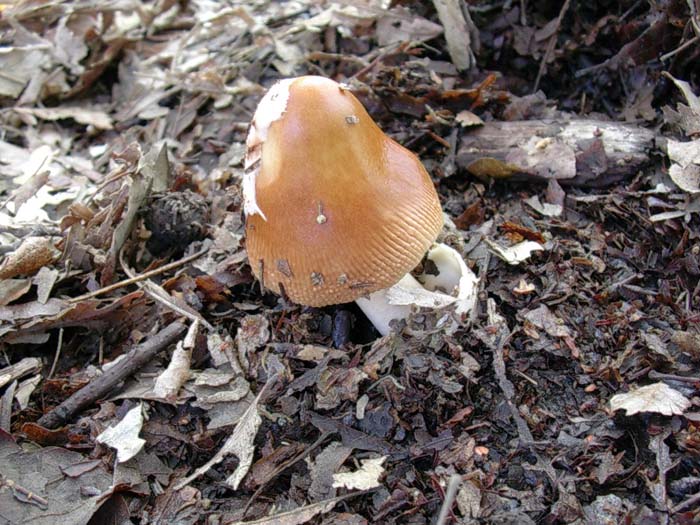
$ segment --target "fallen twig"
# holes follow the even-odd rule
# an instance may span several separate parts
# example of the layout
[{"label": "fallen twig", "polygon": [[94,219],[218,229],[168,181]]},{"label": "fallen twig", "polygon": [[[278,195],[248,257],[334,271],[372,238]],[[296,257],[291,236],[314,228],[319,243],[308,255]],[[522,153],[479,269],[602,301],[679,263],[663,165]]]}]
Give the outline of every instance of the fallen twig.
[{"label": "fallen twig", "polygon": [[459,487],[462,483],[462,479],[460,475],[454,474],[450,477],[444,499],[436,525],[445,525],[449,522],[447,520],[451,513],[452,506],[455,500]]},{"label": "fallen twig", "polygon": [[[175,303],[172,297],[161,287],[150,280],[145,282],[137,282],[136,284],[145,291],[148,296],[164,305],[175,312],[195,322],[198,322],[209,330],[214,332],[214,327],[209,323],[197,312],[192,309],[184,307]],[[123,259],[123,251],[120,250],[119,259],[122,269],[130,278],[134,279],[137,277],[132,271]]]},{"label": "fallen twig", "polygon": [[688,507],[694,506],[700,503],[700,491],[692,496],[681,502],[670,509],[670,514],[675,514]]},{"label": "fallen twig", "polygon": [[46,428],[55,428],[64,423],[82,408],[93,403],[111,391],[115,386],[138,370],[153,359],[158,353],[177,340],[187,327],[182,322],[173,322],[151,338],[132,349],[127,355],[97,378],[71,396],[38,420],[38,424]]},{"label": "fallen twig", "polygon": [[80,296],[69,299],[69,302],[73,303],[78,302],[98,296],[128,285],[136,283],[178,267],[188,263],[196,259],[208,251],[210,247],[206,247],[196,253],[160,267],[129,278]]},{"label": "fallen twig", "polygon": [[566,0],[561,8],[556,22],[556,26],[549,40],[546,51],[542,58],[532,92],[536,93],[539,88],[540,82],[545,70],[547,62],[554,50],[556,44],[560,26],[565,13],[569,9],[570,0]]}]

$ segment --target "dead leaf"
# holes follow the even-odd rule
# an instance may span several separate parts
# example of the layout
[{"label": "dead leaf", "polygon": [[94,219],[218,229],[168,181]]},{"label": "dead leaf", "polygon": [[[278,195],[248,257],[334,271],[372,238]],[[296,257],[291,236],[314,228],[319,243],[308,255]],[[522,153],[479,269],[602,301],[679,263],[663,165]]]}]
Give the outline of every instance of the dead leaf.
[{"label": "dead leaf", "polygon": [[368,490],[380,486],[379,478],[383,475],[385,469],[381,466],[387,458],[385,455],[380,457],[361,460],[361,468],[355,472],[345,473],[338,473],[333,475],[333,487],[338,488],[342,487],[350,489]]},{"label": "dead leaf", "polygon": [[52,263],[60,257],[61,253],[55,248],[53,240],[48,237],[26,237],[18,248],[7,256],[0,267],[0,279],[5,279],[14,277],[18,275],[25,275],[30,276],[35,274],[41,268]]},{"label": "dead leaf", "polygon": [[[45,525],[88,523],[93,515],[102,504],[111,491],[112,476],[102,464],[75,477],[66,476],[63,471],[85,460],[82,454],[57,447],[49,447],[28,451],[24,450],[7,437],[0,437],[0,476],[5,484],[0,493],[0,506],[2,519],[5,523]],[[7,488],[7,481],[12,481],[15,485],[14,491]]]},{"label": "dead leaf", "polygon": [[672,163],[669,169],[669,176],[678,187],[684,191],[694,194],[700,192],[700,140],[685,142],[678,141],[671,139],[667,139],[666,145],[666,149],[668,156]]},{"label": "dead leaf", "polygon": [[524,202],[533,209],[539,213],[544,216],[551,217],[556,217],[561,216],[563,212],[563,208],[561,205],[557,204],[542,203],[537,195],[533,195],[533,196],[525,200]]},{"label": "dead leaf", "polygon": [[21,114],[30,115],[45,120],[53,121],[67,119],[71,119],[81,124],[94,126],[96,128],[102,130],[109,130],[113,128],[112,120],[107,113],[101,110],[79,106],[58,106],[60,107],[42,108],[35,108],[23,107],[13,108],[13,111]]},{"label": "dead leaf", "polygon": [[117,459],[119,463],[123,463],[136,456],[147,442],[143,439],[138,437],[144,423],[143,413],[144,407],[141,402],[138,405],[129,410],[119,423],[114,426],[108,428],[95,438],[97,442],[107,445],[117,450]]},{"label": "dead leaf", "polygon": [[682,394],[662,382],[652,384],[638,388],[627,393],[617,394],[610,399],[610,408],[614,411],[622,409],[626,410],[628,416],[641,412],[653,412],[662,414],[667,416],[676,415],[680,415],[691,406],[691,402]]},{"label": "dead leaf", "polygon": [[396,7],[385,11],[385,14],[377,19],[376,35],[380,46],[385,46],[397,43],[402,43],[407,41],[416,42],[422,42],[431,40],[443,33],[443,28],[439,25],[415,14],[407,9],[400,7]]},{"label": "dead leaf", "polygon": [[54,285],[59,278],[60,272],[56,269],[43,266],[31,281],[37,286],[37,300],[41,303],[45,304],[49,298]]},{"label": "dead leaf", "polygon": [[488,239],[484,239],[490,250],[500,258],[509,264],[516,265],[526,260],[536,251],[542,251],[546,248],[537,242],[531,241],[524,241],[509,247],[502,246]]},{"label": "dead leaf", "polygon": [[5,306],[13,302],[23,296],[30,290],[32,283],[30,279],[4,279],[0,281],[0,306]]},{"label": "dead leaf", "polygon": [[316,516],[328,512],[334,508],[336,504],[348,498],[349,495],[322,501],[305,506],[297,508],[291,511],[276,514],[256,520],[250,521],[237,521],[229,525],[299,525],[307,522]]},{"label": "dead leaf", "polygon": [[552,337],[571,337],[571,332],[562,319],[556,317],[546,305],[542,304],[539,307],[524,314],[523,317],[529,322],[538,328],[544,329],[547,334]]},{"label": "dead leaf", "polygon": [[[167,368],[160,374],[156,380],[153,390],[154,394],[161,399],[170,400],[174,400],[178,392],[188,379],[190,374],[190,366],[192,347],[187,348],[184,346],[183,341],[179,341],[177,344]],[[194,322],[192,326],[198,323]]]},{"label": "dead leaf", "polygon": [[470,127],[474,126],[483,125],[483,120],[477,115],[467,110],[461,110],[455,117],[455,121],[460,124],[461,127]]},{"label": "dead leaf", "polygon": [[177,483],[176,487],[177,491],[182,488],[198,477],[207,472],[210,468],[219,463],[228,455],[234,455],[238,458],[239,463],[234,472],[226,479],[226,483],[231,487],[236,490],[252,464],[255,447],[253,442],[262,421],[258,409],[258,404],[263,394],[269,386],[276,380],[276,376],[272,376],[260,391],[238,422],[235,429],[218,452],[209,461],[183,480]]}]

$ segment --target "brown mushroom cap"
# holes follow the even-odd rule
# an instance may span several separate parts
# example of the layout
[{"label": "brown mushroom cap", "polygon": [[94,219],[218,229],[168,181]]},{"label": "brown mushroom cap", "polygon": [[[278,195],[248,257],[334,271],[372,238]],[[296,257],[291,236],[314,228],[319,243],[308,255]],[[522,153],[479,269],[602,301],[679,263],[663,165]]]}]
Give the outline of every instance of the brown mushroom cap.
[{"label": "brown mushroom cap", "polygon": [[[252,122],[248,143],[247,163],[254,170],[248,184],[246,199],[246,245],[252,270],[265,287],[277,293],[284,293],[293,301],[304,305],[319,306],[349,302],[374,291],[392,286],[417,265],[442,228],[443,223],[441,207],[432,181],[417,157],[383,133],[353,94],[334,81],[318,76],[306,76],[283,82],[281,93],[263,99]],[[262,106],[278,96],[289,97],[272,120]]]}]

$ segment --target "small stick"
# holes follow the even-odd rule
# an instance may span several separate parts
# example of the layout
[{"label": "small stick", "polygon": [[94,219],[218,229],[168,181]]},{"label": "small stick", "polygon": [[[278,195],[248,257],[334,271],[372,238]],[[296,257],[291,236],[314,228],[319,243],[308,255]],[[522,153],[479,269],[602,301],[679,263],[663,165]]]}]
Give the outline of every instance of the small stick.
[{"label": "small stick", "polygon": [[700,491],[692,496],[676,505],[670,509],[670,514],[675,514],[679,512],[683,509],[700,503]]},{"label": "small stick", "polygon": [[697,43],[700,38],[700,36],[696,35],[691,39],[686,42],[675,49],[663,55],[658,59],[663,62],[671,58],[677,54],[690,47]]},{"label": "small stick", "polygon": [[51,379],[56,369],[60,356],[62,348],[63,337],[64,333],[64,328],[60,328],[59,331],[57,346],[56,351],[52,365],[52,366],[46,379]]},{"label": "small stick", "polygon": [[0,487],[5,486],[9,488],[14,492],[20,494],[30,503],[38,506],[44,509],[48,508],[49,502],[45,499],[22,486],[16,483],[15,481],[0,475]]},{"label": "small stick", "polygon": [[652,379],[664,379],[672,381],[684,382],[689,383],[695,383],[700,382],[700,377],[696,376],[683,376],[672,374],[661,373],[654,370],[648,372],[648,377]]},{"label": "small stick", "polygon": [[457,494],[457,492],[462,482],[461,475],[454,474],[450,477],[441,509],[436,525],[446,525],[450,516],[452,507]]},{"label": "small stick", "polygon": [[565,0],[565,1],[560,10],[556,23],[555,29],[548,43],[546,51],[542,58],[532,93],[536,93],[539,87],[540,81],[544,73],[548,61],[556,46],[557,38],[563,17],[568,9],[571,0]]},{"label": "small stick", "polygon": [[186,328],[184,324],[176,321],[166,327],[151,338],[135,347],[121,360],[87,385],[73,394],[59,405],[41,417],[37,423],[46,428],[55,428],[64,423],[82,408],[92,404],[110,392],[114,387],[148,363],[161,351],[179,338]]},{"label": "small stick", "polygon": [[[141,282],[137,283],[138,287],[144,290],[147,295],[156,301],[161,303],[175,312],[195,322],[199,322],[209,330],[213,332],[215,328],[203,318],[198,312],[187,309],[175,303],[170,295],[160,286],[147,279],[145,283]],[[135,278],[136,276],[127,265],[123,257],[123,249],[119,254],[119,260],[123,271],[131,278]]]},{"label": "small stick", "polygon": [[73,303],[92,298],[125,286],[136,283],[178,267],[188,263],[196,259],[211,249],[206,247],[192,255],[173,262],[127,279],[74,298],[69,299],[69,303]]}]

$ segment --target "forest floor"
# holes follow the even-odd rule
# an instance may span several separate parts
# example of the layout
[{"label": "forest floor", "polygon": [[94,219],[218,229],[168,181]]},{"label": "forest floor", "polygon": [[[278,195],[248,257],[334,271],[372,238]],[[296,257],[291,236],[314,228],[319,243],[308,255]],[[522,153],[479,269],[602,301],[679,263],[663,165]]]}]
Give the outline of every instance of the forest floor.
[{"label": "forest floor", "polygon": [[[415,2],[367,0],[327,1],[99,0],[57,1],[22,0],[0,8],[0,523],[327,524],[687,524],[700,522],[700,97],[700,6],[692,0],[629,1],[466,1]],[[439,240],[456,249],[479,278],[474,310],[419,308],[382,338],[353,303],[311,309],[262,290],[247,261],[241,186],[247,127],[262,95],[278,78],[319,74],[347,84],[385,133],[418,155],[435,183],[447,221]]]}]

